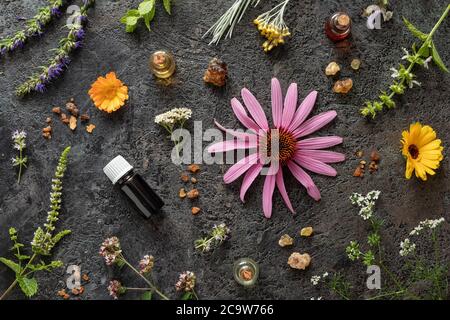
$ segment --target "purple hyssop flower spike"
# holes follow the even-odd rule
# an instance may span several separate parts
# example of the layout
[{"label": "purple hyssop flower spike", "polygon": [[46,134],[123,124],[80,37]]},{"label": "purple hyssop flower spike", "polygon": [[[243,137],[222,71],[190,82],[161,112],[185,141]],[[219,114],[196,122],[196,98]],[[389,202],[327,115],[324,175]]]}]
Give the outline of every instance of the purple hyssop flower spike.
[{"label": "purple hyssop flower spike", "polygon": [[58,17],[59,17],[63,14],[62,13],[59,7],[53,7],[51,10],[51,15]]},{"label": "purple hyssop flower spike", "polygon": [[11,51],[13,51],[17,49],[18,48],[23,48],[24,42],[21,40],[16,40],[12,46],[10,50]]},{"label": "purple hyssop flower spike", "polygon": [[43,83],[39,83],[35,86],[35,90],[41,93],[43,93],[45,90],[46,89],[44,84]]},{"label": "purple hyssop flower spike", "polygon": [[7,51],[8,50],[4,47],[0,49],[0,56],[3,55],[5,55]]},{"label": "purple hyssop flower spike", "polygon": [[75,43],[75,47],[73,48],[77,49],[82,47],[82,42],[80,41],[76,41]]},{"label": "purple hyssop flower spike", "polygon": [[70,63],[71,61],[69,57],[67,56],[63,57],[60,60],[60,65],[64,67],[67,67]]},{"label": "purple hyssop flower spike", "polygon": [[48,79],[51,80],[56,78],[63,72],[63,68],[64,66],[59,63],[53,66],[48,69]]},{"label": "purple hyssop flower spike", "polygon": [[75,34],[75,38],[78,40],[83,40],[85,36],[85,32],[83,28],[80,28]]}]

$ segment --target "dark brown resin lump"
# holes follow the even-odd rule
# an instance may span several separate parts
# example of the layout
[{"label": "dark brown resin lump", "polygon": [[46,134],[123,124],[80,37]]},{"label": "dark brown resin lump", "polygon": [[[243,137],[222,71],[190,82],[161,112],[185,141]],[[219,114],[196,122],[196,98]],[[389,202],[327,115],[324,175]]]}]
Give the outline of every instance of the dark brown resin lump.
[{"label": "dark brown resin lump", "polygon": [[215,58],[211,60],[205,73],[203,79],[206,83],[209,83],[220,87],[225,85],[228,71],[227,70],[227,64],[225,63],[221,60],[217,58]]}]

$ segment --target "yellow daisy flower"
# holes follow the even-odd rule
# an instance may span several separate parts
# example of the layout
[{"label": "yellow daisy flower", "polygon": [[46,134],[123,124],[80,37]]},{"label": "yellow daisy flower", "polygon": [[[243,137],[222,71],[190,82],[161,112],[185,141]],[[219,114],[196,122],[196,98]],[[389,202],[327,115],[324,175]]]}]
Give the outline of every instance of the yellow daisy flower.
[{"label": "yellow daisy flower", "polygon": [[92,84],[91,88],[88,92],[96,107],[99,109],[110,113],[117,110],[124,105],[126,100],[129,98],[128,93],[128,87],[123,84],[123,82],[119,80],[114,72],[110,72],[104,77],[100,77]]},{"label": "yellow daisy flower", "polygon": [[438,168],[441,160],[443,159],[441,141],[440,139],[436,139],[436,132],[428,125],[423,126],[418,122],[410,125],[409,131],[402,131],[402,153],[408,163],[406,165],[405,178],[410,179],[414,170],[416,177],[426,181],[427,179],[427,174],[432,175],[436,174],[434,170]]}]

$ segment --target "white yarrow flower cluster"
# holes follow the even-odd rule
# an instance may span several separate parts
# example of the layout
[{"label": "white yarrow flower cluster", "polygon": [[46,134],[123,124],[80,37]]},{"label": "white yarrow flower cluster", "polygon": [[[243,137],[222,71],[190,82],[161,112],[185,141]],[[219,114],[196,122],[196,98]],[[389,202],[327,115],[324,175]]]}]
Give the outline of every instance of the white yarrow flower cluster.
[{"label": "white yarrow flower cluster", "polygon": [[156,123],[163,126],[168,126],[170,127],[178,123],[183,123],[192,117],[192,110],[188,108],[175,108],[171,110],[156,116],[155,119],[155,123]]},{"label": "white yarrow flower cluster", "polygon": [[420,234],[422,230],[427,228],[431,230],[435,229],[445,222],[445,220],[442,216],[441,218],[432,220],[428,219],[425,220],[420,222],[418,226],[417,226],[410,232],[410,236],[415,236],[420,235]]},{"label": "white yarrow flower cluster", "polygon": [[323,273],[323,275],[313,275],[310,280],[313,286],[314,286],[318,285],[321,280],[323,280],[329,276],[328,272],[324,272],[326,273]]},{"label": "white yarrow flower cluster", "polygon": [[409,239],[407,238],[403,241],[401,241],[400,246],[400,250],[399,252],[400,256],[405,257],[411,254],[415,251],[416,247],[416,245]]},{"label": "white yarrow flower cluster", "polygon": [[362,195],[358,193],[354,193],[350,196],[350,200],[353,205],[357,205],[360,209],[359,214],[363,219],[363,220],[367,220],[371,218],[372,217],[375,204],[378,199],[381,192],[377,190],[372,190],[365,196]]}]

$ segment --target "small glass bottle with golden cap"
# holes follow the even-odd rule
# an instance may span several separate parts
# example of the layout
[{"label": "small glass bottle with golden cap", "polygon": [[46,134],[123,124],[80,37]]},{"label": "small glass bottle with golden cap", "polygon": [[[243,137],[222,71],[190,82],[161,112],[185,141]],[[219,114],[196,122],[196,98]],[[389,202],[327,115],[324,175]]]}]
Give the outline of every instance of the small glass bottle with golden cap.
[{"label": "small glass bottle with golden cap", "polygon": [[351,20],[348,14],[343,12],[337,12],[330,17],[326,22],[325,27],[325,32],[329,39],[335,42],[343,40],[349,37],[351,30]]},{"label": "small glass bottle with golden cap", "polygon": [[149,61],[149,65],[150,69],[154,76],[160,79],[167,79],[171,77],[175,71],[176,66],[175,61],[173,55],[165,51],[155,51],[151,56]]}]

